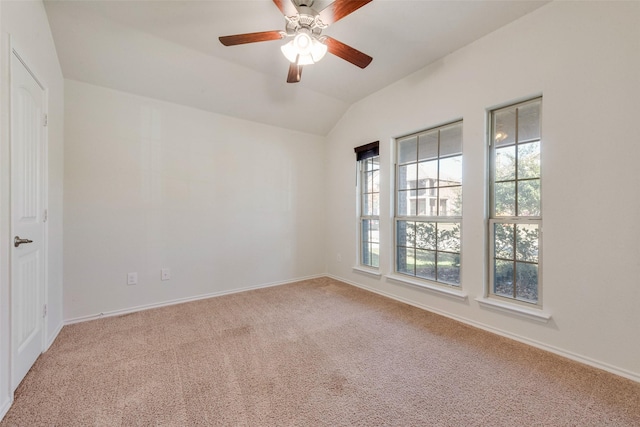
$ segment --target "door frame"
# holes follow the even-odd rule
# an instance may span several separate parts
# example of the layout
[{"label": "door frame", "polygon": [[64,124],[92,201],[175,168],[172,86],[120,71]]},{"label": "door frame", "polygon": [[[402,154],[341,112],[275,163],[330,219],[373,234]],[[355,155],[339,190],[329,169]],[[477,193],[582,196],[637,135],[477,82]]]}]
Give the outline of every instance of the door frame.
[{"label": "door frame", "polygon": [[[5,242],[9,247],[9,305],[10,315],[9,322],[11,332],[9,342],[9,359],[10,363],[9,382],[11,401],[18,384],[14,385],[14,376],[15,354],[17,350],[13,345],[15,333],[13,315],[13,300],[12,296],[13,284],[13,273],[12,269],[13,259],[13,251],[11,244],[14,233],[14,219],[12,213],[12,158],[13,130],[11,125],[12,121],[13,81],[12,70],[15,61],[20,62],[43,91],[43,114],[48,116],[49,93],[48,89],[37,76],[35,70],[20,52],[24,52],[9,34],[8,71],[9,76],[8,99],[8,110],[7,123],[9,130],[8,134],[9,156],[9,228],[10,238]],[[48,187],[49,183],[48,172],[48,123],[42,134],[42,154],[41,171],[42,177],[41,188],[42,208],[48,211]],[[47,218],[43,225],[43,240],[42,245],[43,263],[42,272],[43,276],[41,294],[43,306],[48,306],[48,277],[49,263],[48,250],[49,230]],[[43,313],[40,319],[42,330],[42,340],[40,345],[41,353],[45,351],[48,340],[47,315]]]}]

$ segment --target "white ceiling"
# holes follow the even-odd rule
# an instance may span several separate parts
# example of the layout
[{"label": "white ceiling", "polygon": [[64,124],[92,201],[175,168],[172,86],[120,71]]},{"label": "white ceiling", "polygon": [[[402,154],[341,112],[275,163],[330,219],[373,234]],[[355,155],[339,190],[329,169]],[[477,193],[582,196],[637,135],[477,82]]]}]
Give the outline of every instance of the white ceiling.
[{"label": "white ceiling", "polygon": [[[354,47],[373,57],[373,61],[365,70],[329,54],[317,64],[304,67],[300,84],[285,83],[289,63],[278,50],[285,41],[273,41],[226,47],[219,43],[218,36],[270,30],[284,30],[285,20],[271,0],[139,1],[90,1],[46,0],[45,4],[64,77],[106,87],[277,126],[323,135],[328,133],[351,104],[406,76],[543,5],[547,1],[485,1],[375,0],[326,29],[323,33]],[[331,1],[316,0],[314,8],[320,10]]]}]

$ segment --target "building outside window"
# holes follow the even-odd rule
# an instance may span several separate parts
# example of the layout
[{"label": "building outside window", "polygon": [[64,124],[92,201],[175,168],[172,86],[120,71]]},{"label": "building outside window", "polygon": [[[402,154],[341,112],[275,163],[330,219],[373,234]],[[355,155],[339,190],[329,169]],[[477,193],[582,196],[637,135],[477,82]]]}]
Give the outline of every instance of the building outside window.
[{"label": "building outside window", "polygon": [[541,141],[541,98],[528,101],[491,111],[490,168],[490,181],[489,202],[490,210],[489,229],[490,251],[489,296],[535,305],[541,305],[540,261],[540,245],[542,225],[541,206],[541,169],[540,165]]},{"label": "building outside window", "polygon": [[462,202],[462,122],[460,121],[397,139],[395,238],[395,272],[450,286],[460,286],[460,265]]},{"label": "building outside window", "polygon": [[358,181],[359,195],[358,199],[359,223],[359,264],[364,267],[379,268],[380,243],[379,234],[380,223],[379,219],[380,201],[380,177],[379,142],[373,143],[355,148],[358,162]]}]

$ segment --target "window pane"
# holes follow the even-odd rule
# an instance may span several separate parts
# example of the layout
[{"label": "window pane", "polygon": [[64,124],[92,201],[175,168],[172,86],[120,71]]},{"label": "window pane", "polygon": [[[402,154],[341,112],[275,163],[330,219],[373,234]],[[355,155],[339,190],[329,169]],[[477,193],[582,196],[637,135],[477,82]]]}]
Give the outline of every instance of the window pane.
[{"label": "window pane", "polygon": [[540,182],[538,178],[534,180],[520,181],[518,183],[518,216],[540,216]]},{"label": "window pane", "polygon": [[440,166],[439,186],[458,185],[462,185],[462,156],[456,156],[450,158],[442,159],[441,158],[439,168]]},{"label": "window pane", "polygon": [[433,187],[437,186],[438,170],[438,161],[436,160],[434,161],[430,161],[422,162],[418,163],[418,180],[422,183],[421,188],[429,187]]},{"label": "window pane", "polygon": [[515,109],[506,109],[508,110],[499,111],[494,113],[493,136],[496,147],[498,147],[515,143],[515,138],[516,118]]},{"label": "window pane", "polygon": [[379,244],[375,243],[371,243],[370,257],[371,261],[370,265],[373,267],[379,267]]},{"label": "window pane", "polygon": [[416,252],[416,276],[427,279],[432,280],[436,280],[436,272],[435,268],[436,264],[435,257],[435,252],[431,251],[421,250],[417,249]]},{"label": "window pane", "polygon": [[374,243],[379,243],[379,220],[369,220],[370,224],[369,228],[370,232],[369,236],[369,240]]},{"label": "window pane", "polygon": [[371,215],[371,205],[372,201],[371,198],[371,194],[363,194],[362,199],[363,200],[362,215]]},{"label": "window pane", "polygon": [[513,259],[514,253],[514,224],[506,224],[494,223],[494,254],[495,258]]},{"label": "window pane", "polygon": [[397,271],[403,273],[414,275],[415,269],[415,264],[414,249],[410,248],[398,247],[397,252]]},{"label": "window pane", "polygon": [[429,132],[419,135],[418,160],[427,160],[434,159],[438,157],[438,131],[437,130]]},{"label": "window pane", "polygon": [[427,191],[425,190],[420,190],[418,195],[417,202],[417,216],[425,216],[429,214],[428,210],[426,196],[425,198],[423,194]]},{"label": "window pane", "polygon": [[432,222],[415,222],[416,236],[416,247],[424,249],[436,250],[436,223]]},{"label": "window pane", "polygon": [[361,263],[365,265],[371,265],[371,258],[370,243],[366,241],[362,241],[362,249],[361,253],[362,253],[361,259]]},{"label": "window pane", "polygon": [[415,202],[418,193],[414,190],[409,190],[407,191],[398,191],[398,215],[403,216],[416,215],[417,206]]},{"label": "window pane", "polygon": [[514,266],[513,262],[498,260],[494,260],[494,293],[498,295],[509,297],[513,297],[513,272]]},{"label": "window pane", "polygon": [[437,280],[443,282],[455,285],[459,285],[460,281],[460,254],[451,254],[438,252],[437,257]]},{"label": "window pane", "polygon": [[438,204],[439,212],[439,216],[462,216],[462,186],[456,187],[445,187],[439,189],[439,199]]},{"label": "window pane", "polygon": [[538,262],[539,229],[538,224],[520,224],[516,226],[516,259],[521,261]]},{"label": "window pane", "polygon": [[494,187],[495,195],[494,194],[495,202],[495,216],[515,216],[515,182],[504,182],[502,183],[496,183]]},{"label": "window pane", "polygon": [[438,207],[437,202],[437,197],[434,196],[437,194],[437,189],[432,189],[428,190],[429,194],[428,201],[428,215],[431,216],[437,216],[437,211]]},{"label": "window pane", "polygon": [[537,99],[508,107],[492,112],[492,131],[493,139],[491,171],[493,189],[491,195],[492,217],[514,217],[531,218],[526,222],[518,220],[508,224],[494,222],[490,229],[494,256],[492,260],[493,278],[491,293],[520,301],[538,304],[538,264],[540,260],[541,198],[540,181],[541,175],[541,100]]},{"label": "window pane", "polygon": [[371,240],[370,237],[370,220],[363,219],[361,225],[361,231],[362,241],[363,241],[367,242]]},{"label": "window pane", "polygon": [[375,219],[363,218],[366,217],[375,217],[379,215],[379,157],[375,156],[359,161],[361,172],[359,177],[360,195],[360,225],[359,236],[360,240],[359,245],[359,263],[365,266],[378,267],[379,260],[379,220]]},{"label": "window pane", "polygon": [[413,136],[398,142],[399,151],[398,156],[398,163],[403,164],[409,162],[415,162],[417,159],[417,136]]},{"label": "window pane", "polygon": [[514,180],[516,177],[515,154],[516,146],[510,146],[508,147],[499,148],[495,150],[495,181]]},{"label": "window pane", "polygon": [[398,189],[402,190],[415,188],[416,184],[417,175],[416,174],[416,164],[408,164],[410,165],[398,166]]},{"label": "window pane", "polygon": [[440,156],[446,156],[454,154],[462,154],[462,123],[457,123],[457,124],[440,129]]},{"label": "window pane", "polygon": [[365,174],[363,181],[363,187],[362,189],[363,193],[379,192],[379,171],[372,171],[374,172],[369,172]]},{"label": "window pane", "polygon": [[518,179],[536,178],[540,178],[540,142],[535,142],[519,145],[518,146]]},{"label": "window pane", "polygon": [[516,298],[524,300],[528,302],[537,302],[538,298],[538,265],[518,262],[516,262]]},{"label": "window pane", "polygon": [[460,225],[456,223],[437,223],[437,249],[439,250],[453,252],[460,252]]},{"label": "window pane", "polygon": [[371,191],[372,185],[372,181],[370,173],[364,172],[363,171],[362,178],[362,192],[363,194],[370,193]]},{"label": "window pane", "polygon": [[371,215],[378,216],[379,214],[379,195],[378,193],[374,193],[372,194],[371,195],[371,211],[372,211]]},{"label": "window pane", "polygon": [[414,247],[415,245],[415,223],[406,221],[397,221],[397,246]]},{"label": "window pane", "polygon": [[376,156],[369,159],[368,158],[369,162],[367,168],[371,171],[379,170],[379,156]]},{"label": "window pane", "polygon": [[[398,140],[398,161],[397,172],[398,180],[396,217],[409,217],[415,221],[396,221],[396,271],[439,282],[437,262],[440,251],[451,251],[451,256],[444,254],[440,261],[444,270],[441,274],[447,284],[458,286],[459,279],[460,223],[445,223],[441,225],[439,238],[438,233],[439,222],[431,221],[429,217],[442,216],[461,216],[462,190],[462,126],[461,122],[423,132],[415,137],[411,136]],[[411,152],[417,139],[416,156]]]},{"label": "window pane", "polygon": [[362,228],[361,232],[362,240],[375,243],[379,243],[379,220],[374,220],[362,219]]},{"label": "window pane", "polygon": [[540,103],[539,101],[522,106],[517,109],[518,113],[518,142],[521,142],[540,138]]}]

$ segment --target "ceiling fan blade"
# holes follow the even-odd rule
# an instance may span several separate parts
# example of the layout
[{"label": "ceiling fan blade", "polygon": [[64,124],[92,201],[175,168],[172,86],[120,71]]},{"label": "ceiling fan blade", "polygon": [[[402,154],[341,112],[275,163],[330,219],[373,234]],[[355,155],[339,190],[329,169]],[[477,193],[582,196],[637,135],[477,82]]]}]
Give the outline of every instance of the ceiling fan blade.
[{"label": "ceiling fan blade", "polygon": [[275,4],[285,16],[294,16],[298,14],[298,11],[296,7],[293,3],[292,0],[272,0]]},{"label": "ceiling fan blade", "polygon": [[325,8],[319,13],[321,21],[325,24],[330,25],[350,14],[373,0],[336,0]]},{"label": "ceiling fan blade", "polygon": [[279,40],[285,37],[287,35],[282,31],[266,31],[264,32],[259,32],[240,34],[227,36],[223,36],[219,37],[220,42],[226,46],[230,46],[258,42],[274,40]]},{"label": "ceiling fan blade", "polygon": [[322,41],[328,48],[328,52],[329,52],[361,68],[366,68],[371,62],[373,58],[354,48],[326,35]]},{"label": "ceiling fan blade", "polygon": [[290,63],[290,65],[287,78],[287,83],[296,83],[300,82],[301,78],[302,69],[302,65],[298,65],[297,62],[295,63]]}]

